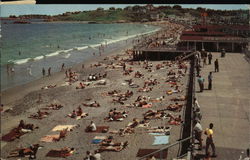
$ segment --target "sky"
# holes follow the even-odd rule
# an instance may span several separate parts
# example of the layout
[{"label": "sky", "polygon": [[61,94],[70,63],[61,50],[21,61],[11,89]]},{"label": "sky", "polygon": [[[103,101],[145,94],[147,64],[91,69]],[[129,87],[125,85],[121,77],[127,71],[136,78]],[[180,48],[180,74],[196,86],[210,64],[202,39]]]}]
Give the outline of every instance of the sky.
[{"label": "sky", "polygon": [[[79,11],[90,10],[94,10],[99,7],[101,7],[107,9],[110,7],[121,8],[123,8],[130,5],[124,4],[91,4],[87,5],[89,4],[66,5],[60,4],[50,5],[42,4],[44,5],[28,4],[19,5],[11,4],[4,4],[0,6],[0,11],[1,17],[7,17],[10,15],[14,15],[19,16],[17,15],[34,14],[38,14],[55,15],[67,12],[68,11]],[[225,5],[227,4],[220,5],[200,4],[202,5],[197,4],[193,4],[185,5],[187,4],[183,5],[180,5],[184,8],[195,8],[199,7],[215,9],[228,10],[245,9],[249,9],[249,5],[245,5],[241,4],[239,5],[235,4],[231,4]],[[132,3],[131,6],[133,5]]]}]

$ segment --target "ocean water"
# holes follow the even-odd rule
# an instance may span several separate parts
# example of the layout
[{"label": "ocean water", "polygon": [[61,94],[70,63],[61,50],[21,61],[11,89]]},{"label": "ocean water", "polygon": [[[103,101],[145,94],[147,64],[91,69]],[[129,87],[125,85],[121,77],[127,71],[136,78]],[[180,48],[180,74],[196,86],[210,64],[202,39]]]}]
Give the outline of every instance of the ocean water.
[{"label": "ocean water", "polygon": [[[47,68],[52,67],[52,72],[59,71],[61,64],[64,63],[66,67],[85,61],[92,57],[92,53],[95,52],[98,56],[98,46],[108,44],[109,48],[105,52],[113,50],[120,45],[124,45],[124,41],[138,36],[144,34],[148,34],[160,29],[159,27],[141,24],[93,24],[71,23],[43,23],[21,24],[13,24],[9,22],[2,21],[1,26],[1,59],[0,63],[1,67],[1,90],[3,90],[32,81],[41,77],[41,72],[42,68],[48,69]],[[7,74],[7,64],[14,68],[15,72],[11,74]]]}]

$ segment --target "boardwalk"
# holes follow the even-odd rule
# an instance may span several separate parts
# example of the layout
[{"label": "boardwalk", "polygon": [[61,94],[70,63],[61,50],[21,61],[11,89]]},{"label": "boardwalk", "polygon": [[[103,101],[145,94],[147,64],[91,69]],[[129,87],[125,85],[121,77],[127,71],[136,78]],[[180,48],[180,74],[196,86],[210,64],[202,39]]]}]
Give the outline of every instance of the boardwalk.
[{"label": "boardwalk", "polygon": [[[214,123],[214,139],[217,153],[218,157],[213,159],[220,160],[238,160],[241,153],[245,158],[246,148],[250,148],[250,121],[249,117],[250,109],[250,65],[245,59],[243,54],[233,53],[228,53],[225,58],[220,58],[220,53],[213,53],[213,61],[217,58],[219,59],[220,69],[219,73],[213,73],[213,86],[212,90],[206,90],[208,85],[207,82],[208,82],[207,77],[209,72],[214,70],[214,65],[206,65],[202,70],[201,74],[205,79],[205,90],[203,93],[199,93],[198,85],[196,85],[196,95],[200,105],[203,116],[201,124],[204,129],[208,127],[209,123]],[[206,137],[203,134],[203,153],[205,153],[205,141]]]}]

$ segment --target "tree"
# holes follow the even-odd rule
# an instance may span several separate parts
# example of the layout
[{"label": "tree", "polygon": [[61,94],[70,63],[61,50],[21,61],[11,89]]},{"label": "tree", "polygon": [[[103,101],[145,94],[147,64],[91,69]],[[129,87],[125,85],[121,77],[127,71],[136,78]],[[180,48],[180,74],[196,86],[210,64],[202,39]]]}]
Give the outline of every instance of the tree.
[{"label": "tree", "polygon": [[104,8],[100,7],[95,10],[99,11],[104,11]]},{"label": "tree", "polygon": [[181,10],[183,8],[179,5],[175,5],[174,4],[173,9]]},{"label": "tree", "polygon": [[110,7],[109,9],[110,11],[114,11],[115,9],[115,7]]}]

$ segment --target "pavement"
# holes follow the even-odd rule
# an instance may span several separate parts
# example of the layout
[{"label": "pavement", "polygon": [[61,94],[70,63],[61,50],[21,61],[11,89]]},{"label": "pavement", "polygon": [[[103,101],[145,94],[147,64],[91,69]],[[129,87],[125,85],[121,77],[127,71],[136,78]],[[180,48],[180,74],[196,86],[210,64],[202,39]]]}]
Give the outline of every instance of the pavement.
[{"label": "pavement", "polygon": [[[214,123],[214,141],[216,149],[217,158],[213,158],[213,160],[238,160],[241,155],[246,158],[246,149],[250,147],[250,75],[250,63],[246,59],[245,54],[235,53],[227,53],[225,58],[221,58],[219,52],[214,52],[213,55],[212,65],[205,65],[202,69],[201,76],[205,78],[205,89],[201,94],[199,91],[199,87],[196,79],[196,96],[201,107],[202,117],[201,124],[204,130],[209,127],[209,123]],[[208,80],[207,78],[210,71],[214,71],[214,62],[217,57],[219,61],[220,72],[213,73],[213,85],[212,90],[207,90],[208,86]],[[203,133],[203,150],[198,152],[201,156],[205,154],[205,143],[206,137]],[[212,152],[210,147],[211,154]]]}]

